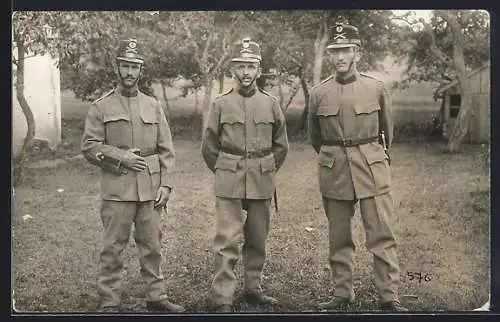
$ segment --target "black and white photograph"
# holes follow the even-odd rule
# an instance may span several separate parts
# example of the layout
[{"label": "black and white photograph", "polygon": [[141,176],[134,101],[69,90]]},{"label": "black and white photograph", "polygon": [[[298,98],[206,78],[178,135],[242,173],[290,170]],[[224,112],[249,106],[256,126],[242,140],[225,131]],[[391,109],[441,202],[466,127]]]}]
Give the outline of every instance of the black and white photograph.
[{"label": "black and white photograph", "polygon": [[11,235],[11,314],[152,314],[172,315],[337,314],[360,313],[407,314],[434,312],[491,313],[490,179],[491,29],[488,10],[450,9],[416,10],[362,9],[296,10],[64,11],[13,11],[11,49],[12,74]]}]

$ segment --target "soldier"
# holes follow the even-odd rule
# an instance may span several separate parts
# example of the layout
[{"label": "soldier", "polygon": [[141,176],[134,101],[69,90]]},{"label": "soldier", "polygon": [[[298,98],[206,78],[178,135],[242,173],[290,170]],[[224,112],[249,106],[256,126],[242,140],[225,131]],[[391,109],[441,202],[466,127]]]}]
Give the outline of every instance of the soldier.
[{"label": "soldier", "polygon": [[236,57],[232,59],[231,70],[235,83],[234,88],[216,98],[209,111],[202,141],[202,154],[209,169],[215,173],[216,219],[216,235],[214,240],[215,262],[215,276],[212,283],[213,303],[219,312],[231,312],[237,282],[234,269],[240,254],[239,243],[242,236],[244,240],[242,250],[245,278],[244,298],[249,302],[259,304],[277,304],[277,299],[264,294],[261,285],[261,274],[266,258],[265,243],[269,228],[271,200],[275,189],[275,176],[284,161],[288,151],[288,142],[284,115],[276,99],[256,86],[256,80],[259,76],[261,59],[260,46],[246,37],[238,44]]},{"label": "soldier", "polygon": [[263,68],[259,77],[256,81],[257,87],[265,91],[269,92],[275,85],[277,81],[277,73],[276,69],[272,68]]},{"label": "soldier", "polygon": [[132,224],[135,225],[135,239],[140,255],[141,273],[148,285],[147,298],[147,310],[181,312],[185,309],[168,301],[164,288],[164,279],[160,267],[162,261],[161,246],[161,214],[167,203],[172,187],[171,177],[174,164],[174,149],[169,127],[160,104],[157,100],[139,91],[137,85],[141,75],[144,61],[135,39],[129,39],[121,42],[116,60],[118,69],[119,83],[116,88],[91,104],[87,117],[82,142],[82,153],[89,162],[101,168],[101,192],[102,204],[100,212],[104,230],[104,245],[100,257],[101,268],[98,280],[98,292],[100,296],[100,311],[115,311],[119,310],[123,262],[121,255],[128,242]]},{"label": "soldier", "polygon": [[328,302],[319,304],[319,308],[335,310],[343,307],[354,299],[354,294],[352,282],[354,247],[351,232],[351,220],[355,212],[355,206],[359,200],[360,211],[366,234],[366,246],[374,257],[375,284],[380,297],[381,309],[395,311],[408,311],[399,302],[397,294],[399,279],[399,271],[395,238],[392,228],[393,202],[390,190],[391,185],[390,178],[389,153],[379,141],[379,133],[385,133],[388,150],[393,136],[390,99],[383,82],[370,76],[357,72],[356,65],[360,58],[361,43],[356,26],[345,24],[338,24],[334,30],[332,43],[326,46],[336,73],[323,81],[312,89],[310,99],[309,132],[311,143],[318,156],[319,187],[323,198],[323,205],[329,224],[329,259],[335,290],[332,299]]}]

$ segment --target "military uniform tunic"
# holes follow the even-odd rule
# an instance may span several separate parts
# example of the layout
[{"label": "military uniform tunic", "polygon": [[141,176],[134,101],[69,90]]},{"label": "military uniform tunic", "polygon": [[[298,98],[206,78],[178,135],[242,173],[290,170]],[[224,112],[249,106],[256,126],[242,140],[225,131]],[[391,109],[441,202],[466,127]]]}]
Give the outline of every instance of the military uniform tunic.
[{"label": "military uniform tunic", "polygon": [[261,292],[261,274],[266,258],[265,242],[269,231],[270,213],[270,202],[275,189],[275,175],[283,163],[288,151],[288,144],[285,119],[277,100],[263,91],[256,90],[253,95],[242,95],[236,90],[232,90],[216,98],[208,114],[202,142],[202,154],[209,169],[215,173],[214,189],[216,198],[215,206],[217,223],[214,241],[215,261],[215,276],[212,283],[212,299],[215,305],[233,304],[236,284],[235,265],[239,257],[241,236],[244,240],[242,250],[246,292],[256,293]]},{"label": "military uniform tunic", "polygon": [[384,130],[389,147],[393,134],[390,101],[382,81],[358,73],[356,81],[345,84],[338,83],[334,77],[330,77],[312,89],[310,97],[310,141],[318,154],[320,189],[323,196],[328,198],[344,200],[351,200],[364,198],[385,193],[390,190],[390,169],[387,161],[388,157],[380,143],[374,142],[348,147],[322,145],[325,140],[355,140],[378,136],[380,130]]},{"label": "military uniform tunic", "polygon": [[366,246],[374,256],[375,284],[382,302],[388,302],[397,299],[397,286],[399,282],[399,269],[396,250],[396,241],[392,229],[393,202],[390,192],[390,169],[387,155],[377,138],[380,130],[384,131],[389,148],[392,140],[393,129],[389,96],[382,81],[357,72],[349,78],[342,80],[330,77],[312,89],[310,99],[309,132],[311,144],[318,155],[318,179],[324,207],[329,223],[329,260],[335,287],[334,296],[353,299],[354,295],[352,278],[353,272],[354,244],[352,238],[351,220],[355,212],[355,204],[359,201],[361,216],[366,234]]},{"label": "military uniform tunic", "polygon": [[[102,205],[100,210],[104,231],[103,248],[100,257],[101,268],[97,285],[101,300],[101,307],[115,307],[120,304],[123,261],[121,255],[128,242],[132,224],[135,224],[135,240],[140,256],[141,273],[148,286],[147,297],[149,301],[156,302],[166,298],[161,270],[162,255],[161,250],[161,209],[153,207],[159,186],[171,187],[171,175],[174,164],[174,150],[170,130],[159,101],[140,92],[134,97],[123,96],[118,90],[114,90],[92,104],[89,109],[82,138],[82,153],[89,162],[102,168],[101,175],[101,191]],[[140,172],[125,169],[121,163],[125,151],[132,148],[139,149],[147,164],[147,168]]]},{"label": "military uniform tunic", "polygon": [[[234,90],[216,98],[208,115],[207,124],[202,145],[202,152],[207,165],[215,174],[215,195],[219,197],[232,198],[259,199],[268,199],[272,198],[275,186],[274,178],[277,171],[284,162],[288,149],[285,119],[280,107],[275,98],[259,90],[253,95],[249,97],[244,97]],[[261,157],[255,158],[247,158],[243,155],[255,152],[266,151],[270,151]]]},{"label": "military uniform tunic", "polygon": [[[104,200],[127,201],[141,201],[154,200],[159,186],[171,186],[170,178],[174,164],[174,150],[169,127],[160,104],[157,100],[140,92],[134,97],[123,97],[117,90],[92,103],[88,113],[85,130],[82,140],[82,152],[89,162],[103,168],[101,179],[101,196]],[[147,170],[140,172],[125,169],[120,165],[115,170],[123,172],[118,175],[114,172],[108,171],[109,165],[98,158],[99,153],[113,160],[121,160],[124,151],[131,148],[138,148],[142,153],[155,152],[146,157]]]}]

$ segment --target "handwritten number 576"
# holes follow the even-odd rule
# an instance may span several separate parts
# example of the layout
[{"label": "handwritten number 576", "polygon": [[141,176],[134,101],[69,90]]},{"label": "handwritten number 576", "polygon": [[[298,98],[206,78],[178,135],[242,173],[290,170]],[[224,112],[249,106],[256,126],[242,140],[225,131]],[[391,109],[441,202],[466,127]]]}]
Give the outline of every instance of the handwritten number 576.
[{"label": "handwritten number 576", "polygon": [[422,272],[407,272],[407,275],[409,279],[409,281],[417,281],[420,283],[422,283],[422,281],[429,282],[431,281],[431,277],[430,274],[425,273],[425,274],[420,273]]}]

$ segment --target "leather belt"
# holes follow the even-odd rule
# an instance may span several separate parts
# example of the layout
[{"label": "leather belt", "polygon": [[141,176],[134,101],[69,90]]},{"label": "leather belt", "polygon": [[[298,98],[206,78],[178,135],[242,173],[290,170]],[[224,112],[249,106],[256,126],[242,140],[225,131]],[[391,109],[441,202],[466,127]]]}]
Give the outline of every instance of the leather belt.
[{"label": "leather belt", "polygon": [[221,150],[222,152],[235,155],[244,156],[244,157],[249,159],[258,158],[264,157],[272,153],[272,149],[268,149],[257,151],[245,151],[247,152],[233,150],[226,148],[222,147]]},{"label": "leather belt", "polygon": [[154,148],[155,149],[146,149],[140,150],[142,149],[136,149],[133,153],[139,156],[144,157],[150,156],[153,155],[158,154],[158,149]]},{"label": "leather belt", "polygon": [[378,136],[373,136],[373,137],[358,139],[335,140],[324,140],[323,139],[322,144],[328,146],[334,146],[351,147],[369,143],[376,142],[380,139],[379,138]]}]

